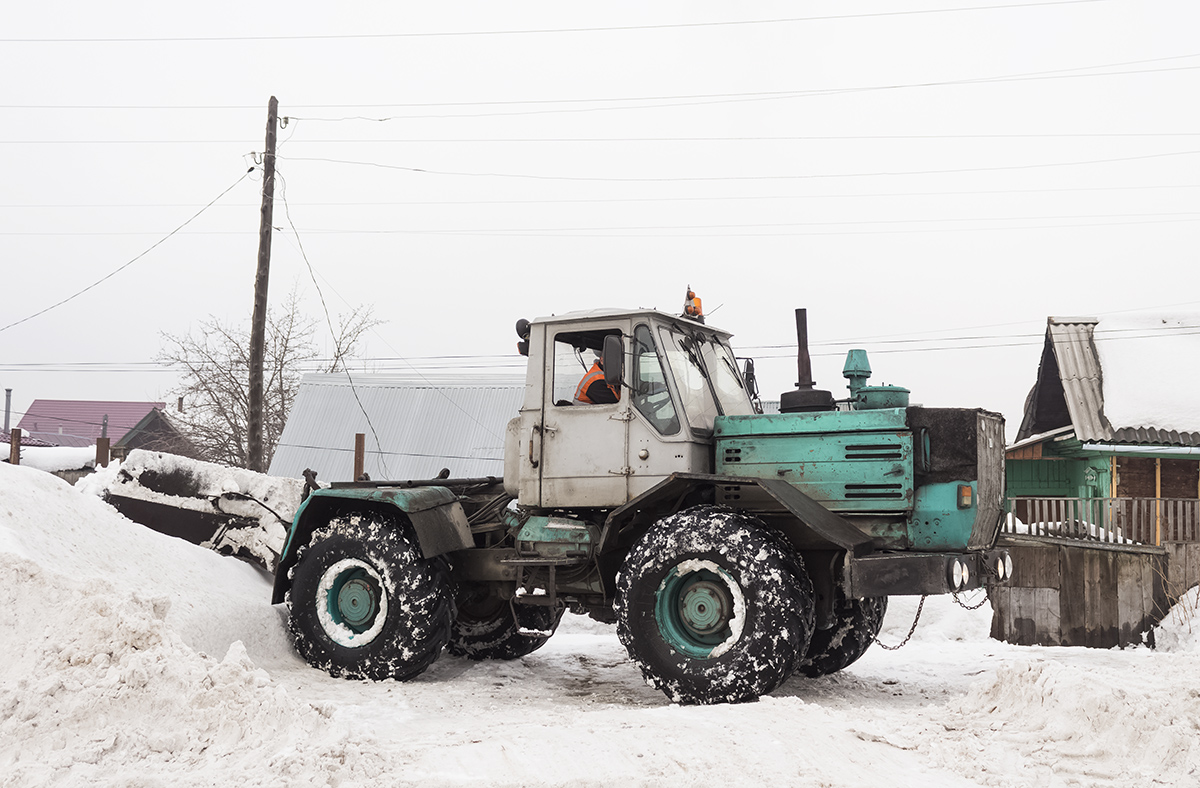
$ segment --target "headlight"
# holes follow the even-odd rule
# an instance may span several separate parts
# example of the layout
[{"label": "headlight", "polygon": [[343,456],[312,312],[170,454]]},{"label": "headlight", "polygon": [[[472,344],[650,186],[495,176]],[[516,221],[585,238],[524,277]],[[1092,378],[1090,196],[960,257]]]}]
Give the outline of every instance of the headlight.
[{"label": "headlight", "polygon": [[1011,579],[1014,568],[1012,559],[1010,554],[1006,553],[1004,554],[1005,576],[1006,579]]},{"label": "headlight", "polygon": [[956,558],[951,560],[948,566],[948,580],[952,590],[955,591],[961,590],[966,581],[967,571],[966,566]]},{"label": "headlight", "polygon": [[966,587],[970,580],[970,571],[968,565],[965,563],[962,564],[962,587]]},{"label": "headlight", "polygon": [[1000,581],[1004,581],[1007,577],[1007,569],[1005,561],[1005,556],[1001,555],[996,558],[996,566],[995,566],[997,578]]}]

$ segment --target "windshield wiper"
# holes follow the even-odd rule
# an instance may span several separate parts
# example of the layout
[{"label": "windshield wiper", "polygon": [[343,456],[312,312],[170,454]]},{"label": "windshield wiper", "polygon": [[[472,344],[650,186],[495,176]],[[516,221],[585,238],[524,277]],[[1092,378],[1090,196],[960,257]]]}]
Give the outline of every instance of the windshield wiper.
[{"label": "windshield wiper", "polygon": [[709,380],[709,374],[700,354],[696,352],[696,338],[688,335],[679,340],[678,344],[685,353],[691,362],[705,379]]}]

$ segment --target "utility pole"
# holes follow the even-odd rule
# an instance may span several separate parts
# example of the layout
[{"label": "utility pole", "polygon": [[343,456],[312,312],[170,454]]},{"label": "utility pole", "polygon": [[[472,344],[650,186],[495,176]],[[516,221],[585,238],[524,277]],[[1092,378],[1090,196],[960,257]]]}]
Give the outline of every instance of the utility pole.
[{"label": "utility pole", "polygon": [[259,245],[250,342],[248,440],[248,467],[254,471],[263,472],[263,369],[270,256],[272,232],[277,117],[278,101],[273,95],[269,100],[263,166],[263,181]]}]

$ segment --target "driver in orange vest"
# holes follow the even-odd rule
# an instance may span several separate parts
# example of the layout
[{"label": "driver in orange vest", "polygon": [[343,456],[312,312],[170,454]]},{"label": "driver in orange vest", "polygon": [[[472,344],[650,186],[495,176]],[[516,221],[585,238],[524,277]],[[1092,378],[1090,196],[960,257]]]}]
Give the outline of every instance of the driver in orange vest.
[{"label": "driver in orange vest", "polygon": [[574,397],[574,403],[579,404],[610,404],[618,402],[620,398],[620,390],[607,385],[604,380],[604,372],[601,358],[597,356],[590,368],[578,385]]}]

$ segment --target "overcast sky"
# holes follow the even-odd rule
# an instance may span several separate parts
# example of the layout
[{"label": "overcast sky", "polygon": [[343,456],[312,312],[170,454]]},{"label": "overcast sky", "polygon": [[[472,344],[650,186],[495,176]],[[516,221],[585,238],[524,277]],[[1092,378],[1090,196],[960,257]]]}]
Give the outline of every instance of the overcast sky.
[{"label": "overcast sky", "polygon": [[[512,326],[517,318],[606,306],[679,309],[689,283],[703,298],[712,322],[734,332],[739,353],[757,357],[766,398],[795,384],[794,308],[807,306],[817,385],[844,394],[841,364],[848,346],[868,349],[877,382],[908,386],[921,404],[987,407],[1005,413],[1013,435],[1037,367],[1047,315],[1098,315],[1134,309],[1200,311],[1200,4],[1186,0],[909,2],[405,3],[68,3],[9,4],[0,33],[1,260],[0,387],[13,389],[14,423],[35,398],[160,400],[177,380],[152,364],[164,332],[183,334],[207,316],[249,322],[256,261],[261,180],[251,153],[262,150],[267,101],[274,94],[288,123],[280,132],[271,301],[296,287],[313,317],[323,315],[301,246],[332,312],[368,303],[386,323],[369,337],[358,370],[391,371],[442,366],[521,367]],[[171,238],[162,239],[228,189],[228,193]],[[109,279],[36,318],[26,319],[110,275]]]}]

